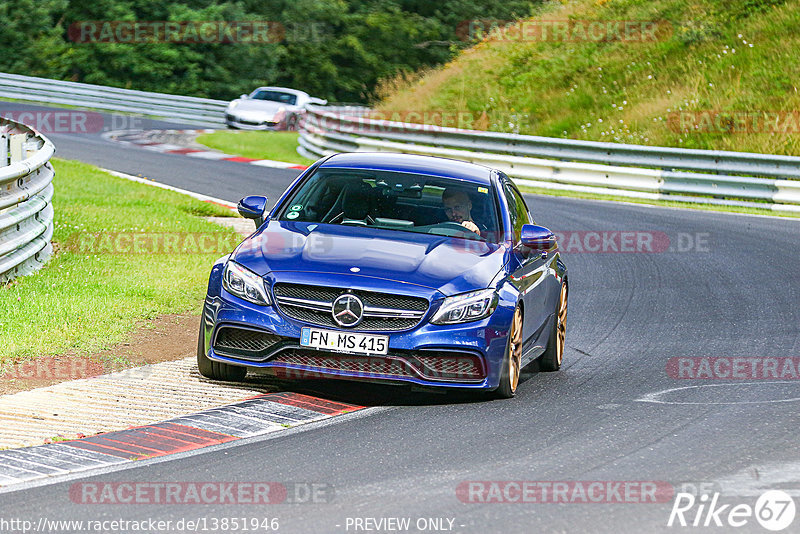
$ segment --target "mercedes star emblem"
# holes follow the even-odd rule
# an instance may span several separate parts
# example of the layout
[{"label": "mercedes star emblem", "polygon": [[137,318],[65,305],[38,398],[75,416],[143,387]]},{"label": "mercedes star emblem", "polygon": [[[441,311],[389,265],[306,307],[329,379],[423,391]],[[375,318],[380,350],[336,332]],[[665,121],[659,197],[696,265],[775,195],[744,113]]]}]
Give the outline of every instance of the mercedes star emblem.
[{"label": "mercedes star emblem", "polygon": [[364,305],[362,301],[356,296],[352,294],[343,294],[334,301],[332,307],[332,315],[335,322],[343,327],[353,327],[362,321]]}]

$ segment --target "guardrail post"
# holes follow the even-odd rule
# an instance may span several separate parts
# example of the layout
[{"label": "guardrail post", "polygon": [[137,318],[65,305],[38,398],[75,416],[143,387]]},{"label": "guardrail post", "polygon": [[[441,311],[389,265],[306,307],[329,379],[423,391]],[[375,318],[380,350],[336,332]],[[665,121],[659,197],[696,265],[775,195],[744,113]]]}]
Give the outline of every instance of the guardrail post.
[{"label": "guardrail post", "polygon": [[9,160],[9,147],[8,136],[3,133],[0,136],[0,167],[6,166],[10,163]]},{"label": "guardrail post", "polygon": [[24,144],[27,139],[27,134],[11,134],[9,141],[9,165],[26,159],[26,152],[24,149]]},{"label": "guardrail post", "polygon": [[35,152],[39,150],[41,144],[33,137],[28,137],[26,141],[23,146],[24,152],[26,158],[31,157]]}]

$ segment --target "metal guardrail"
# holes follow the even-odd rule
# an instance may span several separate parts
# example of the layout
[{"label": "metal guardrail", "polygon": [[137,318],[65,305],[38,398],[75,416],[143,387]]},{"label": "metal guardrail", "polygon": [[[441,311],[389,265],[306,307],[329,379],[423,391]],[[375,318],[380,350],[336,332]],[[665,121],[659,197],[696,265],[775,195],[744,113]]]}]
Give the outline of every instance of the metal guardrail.
[{"label": "metal guardrail", "polygon": [[504,171],[519,184],[546,189],[588,192],[626,197],[756,207],[778,211],[800,211],[800,157],[724,151],[696,150],[596,142],[489,132],[377,120],[355,115],[344,109],[310,107],[302,126],[299,152],[308,157],[319,157],[336,152],[367,151],[403,152],[448,157],[487,165]]},{"label": "metal guardrail", "polygon": [[41,267],[52,254],[51,240],[54,224],[52,203],[54,171],[49,161],[55,151],[53,144],[45,137],[24,125],[5,119],[0,118],[0,284],[21,275],[29,274]]},{"label": "metal guardrail", "polygon": [[136,113],[169,119],[175,119],[181,122],[209,126],[224,126],[224,112],[229,102],[225,101],[117,88],[4,73],[0,73],[0,96],[28,101],[77,106],[90,109]]}]

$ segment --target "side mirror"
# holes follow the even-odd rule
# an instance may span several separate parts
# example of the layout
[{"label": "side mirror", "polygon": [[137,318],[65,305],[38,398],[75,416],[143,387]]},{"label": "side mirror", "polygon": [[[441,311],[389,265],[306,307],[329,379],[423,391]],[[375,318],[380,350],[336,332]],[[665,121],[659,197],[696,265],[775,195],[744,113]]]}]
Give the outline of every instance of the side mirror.
[{"label": "side mirror", "polygon": [[241,94],[239,98],[241,99],[245,99],[249,96],[245,94]]},{"label": "side mirror", "polygon": [[314,97],[310,97],[309,102],[309,104],[317,105],[321,105],[322,106],[327,105],[328,101],[327,100]]},{"label": "side mirror", "polygon": [[267,197],[263,196],[254,195],[242,198],[237,205],[237,209],[240,215],[243,217],[254,220],[257,228],[261,226],[265,219],[266,206],[268,201]]},{"label": "side mirror", "polygon": [[541,226],[530,224],[524,224],[521,230],[521,245],[535,251],[545,251],[549,250],[555,245],[556,241],[555,235],[548,229]]}]

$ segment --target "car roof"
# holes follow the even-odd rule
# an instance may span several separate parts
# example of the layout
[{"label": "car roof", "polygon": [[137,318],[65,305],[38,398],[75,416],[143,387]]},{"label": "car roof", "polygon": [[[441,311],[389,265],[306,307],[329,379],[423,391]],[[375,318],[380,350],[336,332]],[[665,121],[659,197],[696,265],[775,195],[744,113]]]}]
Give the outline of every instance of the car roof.
[{"label": "car roof", "polygon": [[297,95],[302,95],[309,96],[306,92],[294,89],[284,87],[268,86],[260,87],[251,92],[251,94],[262,90],[277,91],[291,93]]},{"label": "car roof", "polygon": [[411,154],[358,152],[360,153],[341,153],[332,156],[321,164],[319,168],[347,168],[401,172],[443,177],[450,177],[484,185],[491,185],[491,177],[492,169],[485,166],[444,158]]}]

